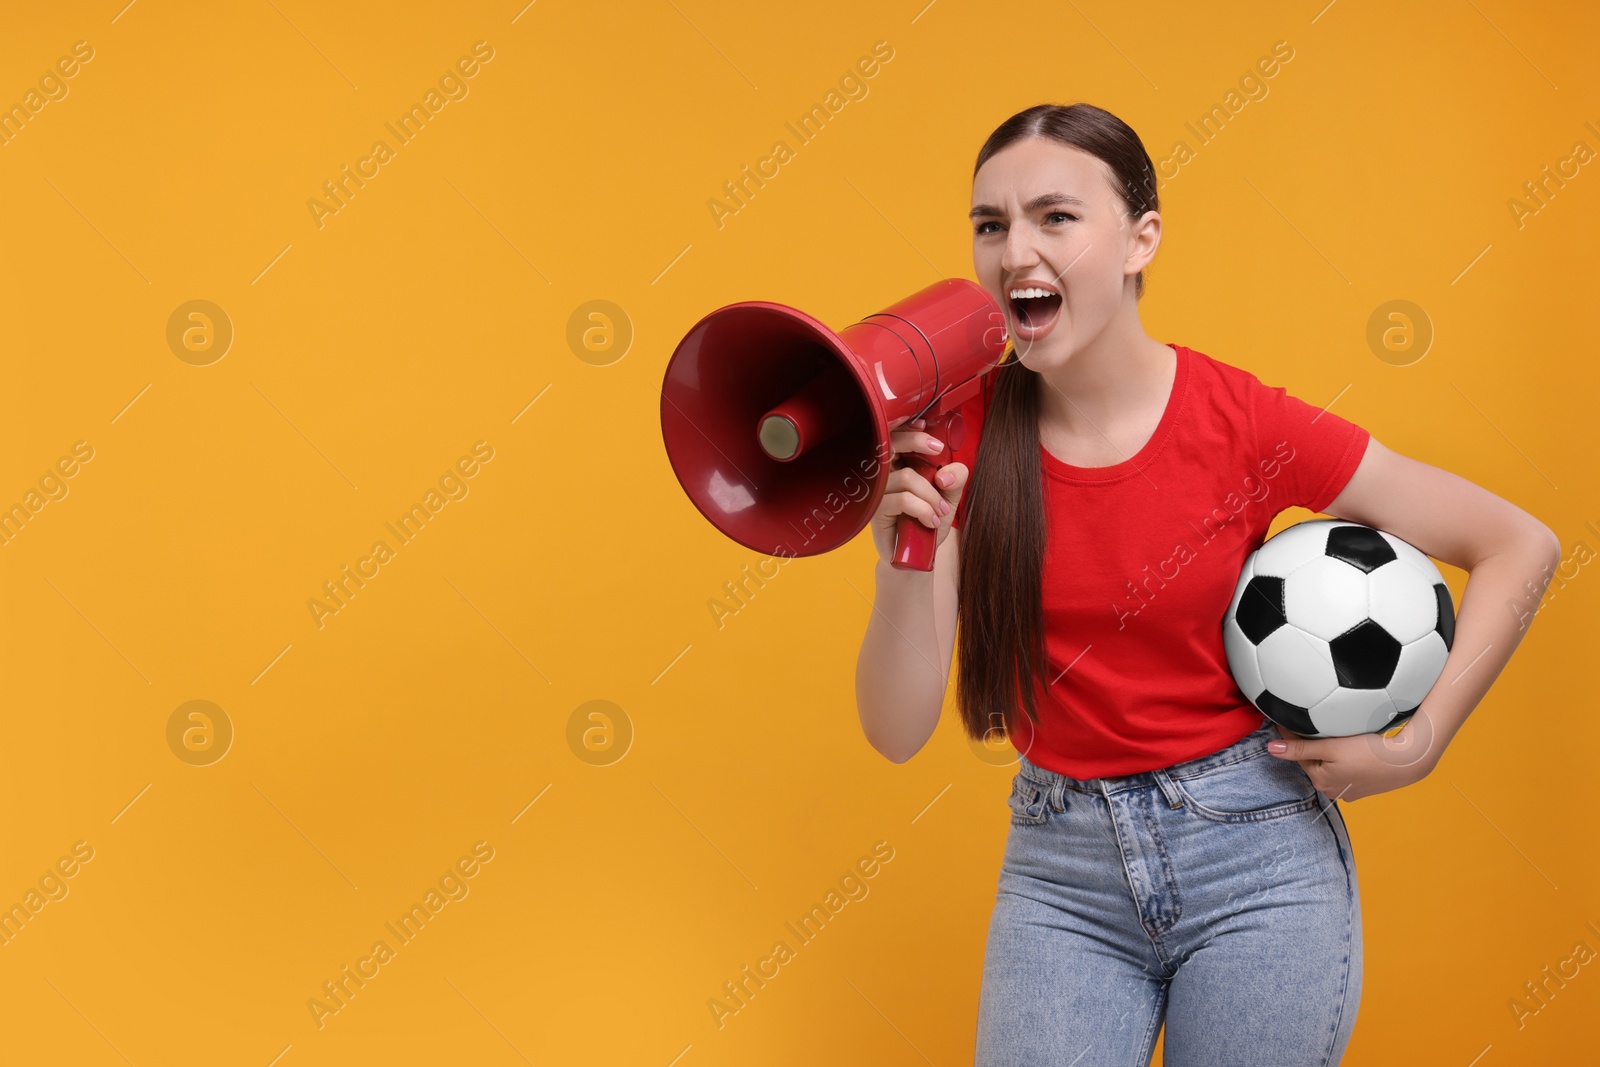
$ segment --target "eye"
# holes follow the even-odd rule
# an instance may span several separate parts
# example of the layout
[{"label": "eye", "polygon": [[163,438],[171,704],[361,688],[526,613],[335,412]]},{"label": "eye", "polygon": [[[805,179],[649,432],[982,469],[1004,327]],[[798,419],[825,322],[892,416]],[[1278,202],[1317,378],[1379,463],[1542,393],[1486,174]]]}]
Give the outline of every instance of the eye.
[{"label": "eye", "polygon": [[1077,217],[1065,212],[1053,212],[1046,216],[1047,220],[1058,217],[1076,221]]},{"label": "eye", "polygon": [[975,235],[983,235],[991,231],[987,231],[984,227],[999,225],[992,221],[986,221],[977,225],[974,231]]}]

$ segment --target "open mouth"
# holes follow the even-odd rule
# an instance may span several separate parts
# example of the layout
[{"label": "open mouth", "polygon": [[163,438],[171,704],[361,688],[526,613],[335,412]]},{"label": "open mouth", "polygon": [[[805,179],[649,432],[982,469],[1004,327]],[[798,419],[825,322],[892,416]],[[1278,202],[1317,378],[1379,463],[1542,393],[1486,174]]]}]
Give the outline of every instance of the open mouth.
[{"label": "open mouth", "polygon": [[1010,302],[1018,327],[1018,334],[1025,339],[1032,339],[1041,335],[1051,326],[1059,315],[1063,299],[1055,293],[1042,296],[1012,298]]}]

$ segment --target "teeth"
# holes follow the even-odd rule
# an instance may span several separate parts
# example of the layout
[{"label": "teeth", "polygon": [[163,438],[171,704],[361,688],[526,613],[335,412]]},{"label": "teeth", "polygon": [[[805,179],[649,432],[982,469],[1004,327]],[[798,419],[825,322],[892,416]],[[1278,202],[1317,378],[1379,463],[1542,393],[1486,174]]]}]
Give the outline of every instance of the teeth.
[{"label": "teeth", "polygon": [[1010,297],[1014,299],[1037,298],[1058,295],[1050,291],[1035,287],[1028,288],[1018,288],[1010,290]]}]

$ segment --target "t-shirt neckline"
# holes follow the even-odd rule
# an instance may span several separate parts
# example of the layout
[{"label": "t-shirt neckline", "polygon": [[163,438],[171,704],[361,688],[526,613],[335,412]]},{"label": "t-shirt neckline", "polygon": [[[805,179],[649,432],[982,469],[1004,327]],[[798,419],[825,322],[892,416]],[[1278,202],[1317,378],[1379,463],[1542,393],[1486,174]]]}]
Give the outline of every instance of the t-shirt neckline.
[{"label": "t-shirt neckline", "polygon": [[1140,451],[1131,458],[1109,466],[1093,467],[1081,467],[1064,462],[1049,452],[1041,441],[1039,445],[1041,461],[1047,472],[1064,481],[1078,483],[1099,483],[1117,480],[1142,470],[1160,452],[1177,418],[1184,399],[1189,372],[1190,354],[1188,348],[1168,341],[1167,346],[1174,350],[1176,359],[1175,375],[1164,410],[1155,430]]}]

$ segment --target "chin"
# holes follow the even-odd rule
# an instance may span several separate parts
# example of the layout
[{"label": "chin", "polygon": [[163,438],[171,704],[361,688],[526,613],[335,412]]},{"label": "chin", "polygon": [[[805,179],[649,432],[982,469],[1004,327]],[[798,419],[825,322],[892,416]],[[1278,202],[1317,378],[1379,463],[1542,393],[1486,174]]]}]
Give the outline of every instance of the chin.
[{"label": "chin", "polygon": [[1030,370],[1037,372],[1046,372],[1069,362],[1073,353],[1070,335],[1057,332],[1044,340],[1025,349],[1019,346],[1016,350],[1016,359]]}]

